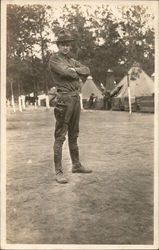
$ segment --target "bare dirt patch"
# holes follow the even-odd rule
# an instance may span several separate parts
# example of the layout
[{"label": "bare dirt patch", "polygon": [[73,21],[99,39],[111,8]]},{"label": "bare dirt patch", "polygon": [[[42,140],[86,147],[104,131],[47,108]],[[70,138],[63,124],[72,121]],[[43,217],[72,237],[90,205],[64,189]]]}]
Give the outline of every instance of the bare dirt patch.
[{"label": "bare dirt patch", "polygon": [[22,113],[18,112],[14,113],[8,111],[7,118],[7,243],[32,244],[153,244],[153,145],[154,141],[153,134],[153,114],[141,114],[133,113],[131,117],[126,112],[96,111],[83,111],[81,115],[79,144],[80,146],[80,154],[82,163],[92,169],[93,173],[88,175],[76,174],[71,174],[71,163],[68,152],[67,141],[65,141],[63,159],[64,170],[69,179],[68,185],[60,185],[55,182],[55,177],[53,163],[54,116],[52,109],[48,110],[42,109],[33,110],[29,109]]}]

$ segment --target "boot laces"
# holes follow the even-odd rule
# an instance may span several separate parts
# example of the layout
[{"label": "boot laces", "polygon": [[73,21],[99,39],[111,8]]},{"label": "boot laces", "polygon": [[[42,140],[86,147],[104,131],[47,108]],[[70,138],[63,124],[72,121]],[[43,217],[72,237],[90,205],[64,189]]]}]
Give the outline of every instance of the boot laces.
[{"label": "boot laces", "polygon": [[60,169],[56,174],[56,175],[60,175],[58,174],[62,175],[63,173],[62,169],[61,171]]}]

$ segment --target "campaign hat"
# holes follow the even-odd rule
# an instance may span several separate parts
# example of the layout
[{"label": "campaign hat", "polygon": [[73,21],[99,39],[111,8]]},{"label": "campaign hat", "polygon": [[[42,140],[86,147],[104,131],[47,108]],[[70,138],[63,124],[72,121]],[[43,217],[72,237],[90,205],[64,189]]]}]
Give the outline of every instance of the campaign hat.
[{"label": "campaign hat", "polygon": [[75,40],[72,36],[70,32],[67,30],[64,29],[60,30],[57,36],[56,43],[60,43],[71,42]]}]

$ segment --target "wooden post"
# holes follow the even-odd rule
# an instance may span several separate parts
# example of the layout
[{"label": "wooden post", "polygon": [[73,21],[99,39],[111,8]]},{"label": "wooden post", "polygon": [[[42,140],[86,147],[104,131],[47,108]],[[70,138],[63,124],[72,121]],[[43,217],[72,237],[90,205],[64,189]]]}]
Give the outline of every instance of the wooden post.
[{"label": "wooden post", "polygon": [[50,96],[46,95],[46,106],[49,110],[50,107],[49,102],[49,97]]},{"label": "wooden post", "polygon": [[19,111],[22,112],[21,97],[20,95],[18,98],[19,107]]},{"label": "wooden post", "polygon": [[13,108],[14,113],[16,110],[15,109],[15,105],[13,91],[13,84],[12,79],[10,83],[11,83],[11,104]]},{"label": "wooden post", "polygon": [[21,95],[22,107],[23,109],[27,108],[25,106],[25,95]]},{"label": "wooden post", "polygon": [[22,112],[21,98],[21,96],[20,98],[21,94],[20,91],[21,93],[20,86],[19,75],[17,79],[18,83],[18,91],[19,95],[18,100],[19,107],[19,111]]}]

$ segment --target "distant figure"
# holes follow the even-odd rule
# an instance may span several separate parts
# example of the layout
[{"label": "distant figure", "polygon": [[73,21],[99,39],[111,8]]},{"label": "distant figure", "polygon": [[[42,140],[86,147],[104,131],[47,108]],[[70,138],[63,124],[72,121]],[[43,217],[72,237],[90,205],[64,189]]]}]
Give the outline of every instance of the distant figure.
[{"label": "distant figure", "polygon": [[100,84],[101,88],[103,97],[103,109],[106,110],[110,110],[112,105],[111,102],[112,104],[112,100],[111,96],[110,91],[105,88],[101,82],[101,86]]},{"label": "distant figure", "polygon": [[96,98],[94,94],[95,93],[92,93],[89,98],[89,108],[95,108],[95,104]]},{"label": "distant figure", "polygon": [[112,100],[110,92],[111,91],[107,92],[107,109],[110,110],[111,110],[112,106]]},{"label": "distant figure", "polygon": [[110,92],[111,91],[105,90],[103,94],[104,94],[103,103],[103,108],[107,110],[110,110],[111,108],[111,101],[112,103]]}]

